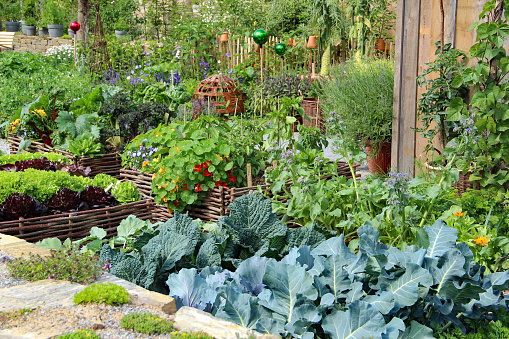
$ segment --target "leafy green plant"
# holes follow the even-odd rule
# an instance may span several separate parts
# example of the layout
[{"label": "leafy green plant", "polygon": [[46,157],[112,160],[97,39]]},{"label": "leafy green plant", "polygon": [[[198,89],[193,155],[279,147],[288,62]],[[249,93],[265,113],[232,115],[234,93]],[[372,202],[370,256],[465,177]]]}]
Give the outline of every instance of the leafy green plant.
[{"label": "leafy green plant", "polygon": [[[69,175],[70,173],[62,171],[41,171],[33,169],[27,169],[22,172],[10,172],[0,171],[0,201],[4,201],[6,197],[14,193],[24,193],[29,195],[37,201],[43,202],[49,199],[57,193],[60,189],[67,188],[79,192],[83,191],[87,186],[98,186],[104,189],[108,188],[109,183],[103,179],[105,175],[101,176],[97,180],[86,177],[76,176]],[[125,183],[119,183],[115,191],[120,195],[120,199],[124,202],[128,202],[140,196],[135,192],[137,191],[132,183],[127,182]],[[113,183],[117,184],[118,180],[113,177]]]},{"label": "leafy green plant", "polygon": [[349,251],[344,242],[344,236],[328,239],[313,249],[307,246],[290,249],[289,254],[280,261],[261,257],[253,257],[242,262],[234,273],[210,267],[198,273],[196,269],[183,269],[169,276],[167,283],[170,288],[170,294],[182,305],[208,309],[217,317],[254,329],[262,333],[308,338],[380,337],[388,333],[396,337],[432,337],[433,332],[429,325],[436,324],[446,333],[452,325],[466,333],[469,319],[485,319],[492,316],[491,312],[506,304],[502,295],[509,282],[508,272],[483,274],[483,268],[473,260],[473,255],[466,244],[457,242],[457,232],[439,219],[435,224],[424,228],[429,238],[428,248],[409,247],[404,251],[386,245],[378,241],[379,233],[373,227],[365,225],[359,228],[359,252],[355,254]]},{"label": "leafy green plant", "polygon": [[7,271],[15,277],[30,281],[34,281],[47,279],[54,280],[66,280],[71,282],[84,283],[89,283],[94,281],[101,273],[101,267],[97,266],[98,261],[98,257],[87,253],[80,253],[73,248],[62,249],[57,251],[52,250],[50,256],[44,257],[30,253],[27,259],[19,258],[7,262]]},{"label": "leafy green plant", "polygon": [[112,283],[99,283],[88,286],[83,290],[79,292],[74,296],[73,301],[76,304],[84,304],[91,303],[113,305],[120,305],[128,303],[130,299],[129,295],[126,289],[122,286],[117,285]]},{"label": "leafy green plant", "polygon": [[[462,51],[451,47],[451,44],[447,44],[442,47],[440,41],[435,43],[437,48],[435,53],[436,57],[435,62],[426,64],[427,67],[417,79],[419,87],[425,86],[426,91],[419,100],[418,115],[424,126],[415,129],[424,137],[429,141],[424,151],[433,151],[433,139],[437,136],[441,135],[441,144],[444,148],[448,142],[454,135],[452,124],[447,122],[446,110],[454,98],[463,94],[466,90],[465,85],[455,89],[451,86],[455,76],[462,72],[466,66],[466,54]],[[437,77],[429,78],[433,74],[438,74]]]},{"label": "leafy green plant", "polygon": [[120,322],[121,327],[127,329],[131,329],[137,332],[141,333],[150,334],[155,333],[160,334],[167,333],[173,330],[172,323],[166,319],[162,319],[158,316],[154,314],[148,313],[140,313],[134,312],[124,316]]},{"label": "leafy green plant", "polygon": [[[509,96],[507,80],[505,76],[509,71],[509,59],[503,46],[504,38],[509,36],[508,13],[500,15],[509,3],[505,1],[500,2],[492,0],[486,2],[479,17],[481,21],[473,24],[472,28],[477,30],[476,42],[470,49],[470,58],[477,58],[479,62],[474,66],[466,69],[453,80],[452,87],[457,88],[463,85],[474,86],[475,90],[470,103],[459,97],[453,99],[447,112],[447,120],[467,125],[462,136],[448,144],[451,152],[458,155],[455,165],[466,173],[470,171],[474,173],[468,178],[473,181],[478,180],[483,191],[502,197],[509,184],[509,173],[505,165],[509,163],[509,152],[507,140],[509,136],[509,117],[506,113],[509,104],[507,100]],[[462,143],[466,144],[466,148],[460,149],[454,149]],[[469,140],[466,136],[472,136]]]},{"label": "leafy green plant", "polygon": [[246,195],[235,200],[230,206],[230,216],[221,217],[217,223],[208,227],[209,233],[201,233],[199,224],[186,215],[176,212],[174,217],[158,227],[157,232],[139,235],[144,244],[137,252],[125,253],[108,245],[104,246],[101,252],[101,262],[111,264],[110,273],[148,289],[167,293],[165,282],[169,274],[185,267],[195,267],[201,269],[207,266],[221,266],[233,268],[245,259],[254,255],[269,255],[273,257],[279,257],[287,253],[290,247],[295,246],[308,245],[314,247],[320,242],[332,236],[331,233],[317,226],[299,229],[290,229],[279,221],[278,217],[271,212],[271,201],[258,195]]},{"label": "leafy green plant", "polygon": [[84,330],[79,330],[75,332],[61,335],[55,337],[55,339],[101,339],[101,337],[96,334],[93,330],[88,330],[82,329]]},{"label": "leafy green plant", "polygon": [[12,164],[17,161],[21,161],[39,159],[43,157],[47,158],[49,161],[59,163],[70,163],[69,159],[63,155],[59,153],[43,153],[39,152],[33,153],[28,152],[24,152],[19,154],[7,155],[0,156],[0,165],[8,164]]}]

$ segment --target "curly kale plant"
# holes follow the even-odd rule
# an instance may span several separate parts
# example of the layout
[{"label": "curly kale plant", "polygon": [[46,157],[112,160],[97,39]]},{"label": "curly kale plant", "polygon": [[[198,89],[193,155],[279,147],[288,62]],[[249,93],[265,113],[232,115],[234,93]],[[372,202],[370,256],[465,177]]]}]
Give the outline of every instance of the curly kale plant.
[{"label": "curly kale plant", "polygon": [[106,244],[101,251],[101,260],[111,265],[110,273],[149,289],[168,292],[165,283],[170,274],[184,268],[193,268],[202,269],[208,266],[220,266],[233,269],[246,259],[255,255],[281,258],[291,247],[307,245],[314,247],[334,235],[316,226],[302,229],[290,229],[280,221],[272,211],[270,201],[258,195],[249,194],[237,199],[230,206],[231,215],[220,218],[217,224],[209,229],[209,233],[201,233],[199,224],[186,215],[175,212],[175,216],[159,227],[157,232],[140,235],[144,241],[134,241],[135,251],[127,254]]},{"label": "curly kale plant", "polygon": [[308,246],[295,247],[280,261],[271,258],[253,257],[241,262],[235,273],[216,267],[208,267],[199,272],[195,269],[182,269],[178,273],[171,274],[167,281],[171,295],[176,299],[178,305],[190,306],[211,311],[215,316],[261,332],[297,338],[330,338],[334,339],[353,338],[433,338],[432,325],[440,326],[444,332],[451,326],[458,328],[464,332],[470,331],[470,319],[486,322],[494,316],[493,311],[505,307],[507,298],[503,293],[509,285],[509,271],[484,275],[483,267],[473,261],[473,254],[465,243],[456,243],[457,231],[439,220],[433,226],[424,228],[429,238],[429,248],[421,248],[410,246],[403,251],[378,242],[379,232],[371,226],[362,226],[359,230],[359,252],[355,254],[349,251],[342,236],[326,240],[313,249]]}]

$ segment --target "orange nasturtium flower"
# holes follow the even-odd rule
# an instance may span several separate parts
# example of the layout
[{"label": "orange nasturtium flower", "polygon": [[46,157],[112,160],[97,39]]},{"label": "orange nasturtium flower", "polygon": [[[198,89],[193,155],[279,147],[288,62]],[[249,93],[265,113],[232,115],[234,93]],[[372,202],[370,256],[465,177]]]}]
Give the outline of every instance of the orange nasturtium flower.
[{"label": "orange nasturtium flower", "polygon": [[167,198],[166,197],[162,197],[163,202],[167,202]]},{"label": "orange nasturtium flower", "polygon": [[482,246],[484,246],[488,244],[489,241],[490,240],[485,237],[478,237],[475,239],[475,243],[476,245],[479,244]]},{"label": "orange nasturtium flower", "polygon": [[454,216],[461,217],[465,215],[461,212],[457,212],[453,214],[456,215]]},{"label": "orange nasturtium flower", "polygon": [[153,173],[152,178],[153,181],[157,176],[157,174],[155,173]]},{"label": "orange nasturtium flower", "polygon": [[165,173],[165,169],[162,167],[161,167],[158,172],[161,174],[164,174]]},{"label": "orange nasturtium flower", "polygon": [[147,160],[142,163],[142,167],[146,167],[149,163],[149,161]]}]

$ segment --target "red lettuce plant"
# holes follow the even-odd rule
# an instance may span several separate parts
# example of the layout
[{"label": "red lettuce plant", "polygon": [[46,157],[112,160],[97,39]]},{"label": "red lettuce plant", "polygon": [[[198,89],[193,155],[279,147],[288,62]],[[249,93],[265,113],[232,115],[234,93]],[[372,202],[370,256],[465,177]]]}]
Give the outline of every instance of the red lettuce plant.
[{"label": "red lettuce plant", "polygon": [[38,202],[30,196],[26,194],[13,193],[5,199],[4,203],[0,207],[4,220],[13,220],[18,219],[21,217],[26,218],[30,218],[40,216],[46,214],[46,207]]},{"label": "red lettuce plant", "polygon": [[108,192],[106,192],[103,188],[94,186],[89,186],[81,192],[81,198],[83,202],[87,204],[90,209],[95,208],[99,208],[115,206],[119,203],[114,196]]},{"label": "red lettuce plant", "polygon": [[57,192],[54,196],[45,202],[48,210],[51,214],[57,214],[65,212],[72,212],[86,209],[85,205],[82,201],[79,193],[67,188],[63,188]]}]

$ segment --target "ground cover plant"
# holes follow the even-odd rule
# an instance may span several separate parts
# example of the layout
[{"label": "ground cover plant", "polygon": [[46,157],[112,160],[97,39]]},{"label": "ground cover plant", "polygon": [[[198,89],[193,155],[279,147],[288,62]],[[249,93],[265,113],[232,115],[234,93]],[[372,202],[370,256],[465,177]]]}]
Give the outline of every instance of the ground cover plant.
[{"label": "ground cover plant", "polygon": [[66,280],[71,282],[84,283],[86,284],[95,281],[102,272],[102,268],[98,265],[98,256],[88,253],[81,253],[72,248],[51,251],[51,256],[43,257],[30,253],[27,259],[17,258],[7,262],[7,270],[13,277],[29,281],[46,280],[44,279],[57,280]]},{"label": "ground cover plant", "polygon": [[173,330],[172,323],[167,320],[159,318],[157,315],[149,313],[138,313],[134,312],[126,315],[121,319],[120,324],[123,328],[127,329],[131,329],[137,332],[146,334],[159,333],[159,334],[171,332]]},{"label": "ground cover plant", "polygon": [[101,337],[94,332],[96,331],[91,330],[87,330],[83,329],[72,333],[63,334],[56,337],[54,338],[63,339],[101,339]]},{"label": "ground cover plant", "polygon": [[74,296],[73,301],[76,304],[83,304],[92,303],[112,305],[120,305],[128,303],[130,299],[129,295],[126,289],[122,286],[117,285],[112,283],[100,283],[98,284],[94,284],[86,287],[83,291],[79,292]]}]

